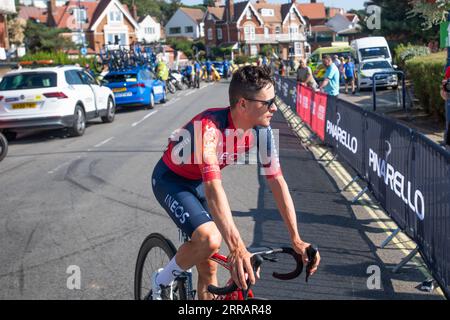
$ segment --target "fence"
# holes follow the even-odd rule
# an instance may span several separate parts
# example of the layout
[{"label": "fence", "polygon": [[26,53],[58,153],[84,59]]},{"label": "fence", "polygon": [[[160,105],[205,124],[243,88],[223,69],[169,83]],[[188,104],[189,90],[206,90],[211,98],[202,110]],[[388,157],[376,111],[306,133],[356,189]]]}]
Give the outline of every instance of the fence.
[{"label": "fence", "polygon": [[[353,104],[317,93],[304,86],[296,86],[295,80],[283,78],[275,74],[276,91],[278,96],[288,105],[295,108],[302,121],[314,132],[321,142],[329,146],[340,158],[345,160],[357,173],[359,177],[367,182],[367,190],[371,191],[380,204],[401,229],[418,244],[417,249],[448,298],[450,294],[450,153],[423,135],[384,116],[369,111],[365,111]],[[292,88],[297,88],[296,94],[288,94]]]}]

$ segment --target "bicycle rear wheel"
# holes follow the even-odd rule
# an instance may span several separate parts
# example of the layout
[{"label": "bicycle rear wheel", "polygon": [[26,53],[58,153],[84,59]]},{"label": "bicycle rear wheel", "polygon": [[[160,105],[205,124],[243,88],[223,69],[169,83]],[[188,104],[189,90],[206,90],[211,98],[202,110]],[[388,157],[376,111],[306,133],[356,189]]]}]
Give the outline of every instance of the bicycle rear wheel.
[{"label": "bicycle rear wheel", "polygon": [[6,138],[6,136],[5,138],[1,132],[0,134],[0,161],[1,161],[6,157],[8,150],[8,142]]},{"label": "bicycle rear wheel", "polygon": [[[134,292],[135,300],[151,300],[151,277],[153,272],[166,266],[170,260],[176,255],[176,249],[172,242],[160,234],[156,233],[151,233],[144,241],[140,248],[136,265],[135,272]],[[179,280],[174,284],[173,291],[174,300],[186,300],[186,285],[184,281]]]}]

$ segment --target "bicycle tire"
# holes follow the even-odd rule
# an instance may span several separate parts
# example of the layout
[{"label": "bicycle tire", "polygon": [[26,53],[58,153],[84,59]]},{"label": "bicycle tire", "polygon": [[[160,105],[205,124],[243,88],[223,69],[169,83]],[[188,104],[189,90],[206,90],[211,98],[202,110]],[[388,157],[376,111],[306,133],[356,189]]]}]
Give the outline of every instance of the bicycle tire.
[{"label": "bicycle tire", "polygon": [[1,161],[6,157],[8,150],[8,142],[5,136],[2,136],[4,135],[0,133],[0,161]]},{"label": "bicycle tire", "polygon": [[[137,260],[135,269],[134,290],[134,300],[142,300],[142,284],[144,267],[146,259],[150,251],[157,248],[161,249],[167,256],[169,262],[175,255],[177,250],[171,241],[160,234],[156,233],[152,233],[145,239],[140,248]],[[178,280],[174,288],[174,300],[187,300],[186,289],[185,291],[186,285],[184,280]],[[151,299],[151,291],[143,298]],[[150,281],[151,275],[147,274],[148,278],[148,281]],[[155,268],[164,267],[165,266],[160,265]]]}]

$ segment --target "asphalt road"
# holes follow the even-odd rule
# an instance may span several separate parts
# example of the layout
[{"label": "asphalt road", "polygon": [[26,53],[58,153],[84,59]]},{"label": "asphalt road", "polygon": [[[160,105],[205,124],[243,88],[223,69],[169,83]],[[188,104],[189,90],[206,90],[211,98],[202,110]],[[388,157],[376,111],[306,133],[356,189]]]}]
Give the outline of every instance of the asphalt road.
[{"label": "asphalt road", "polygon": [[[227,82],[203,85],[200,90],[178,92],[164,105],[158,105],[152,110],[136,109],[119,112],[112,124],[91,123],[81,138],[68,138],[60,131],[40,132],[25,136],[11,143],[7,158],[0,163],[0,262],[0,299],[132,299],[135,262],[141,242],[152,232],[162,233],[178,245],[178,230],[156,201],[151,191],[150,180],[152,169],[161,156],[169,134],[204,109],[227,106]],[[363,227],[356,218],[331,179],[287,127],[283,117],[279,114],[273,119],[273,127],[280,129],[280,151],[283,170],[292,192],[299,216],[299,226],[305,240],[318,243],[323,260],[320,272],[306,285],[303,278],[287,282],[277,281],[270,277],[271,270],[287,271],[289,264],[281,262],[268,265],[254,291],[267,298],[278,299],[367,299],[424,298],[418,295],[397,296],[390,283],[389,272],[383,272],[382,289],[374,291],[367,288],[367,266],[381,264],[374,253],[375,249],[361,231]],[[238,227],[245,242],[252,246],[289,244],[288,237],[265,181],[257,175],[257,166],[228,166],[223,173],[224,186]],[[69,266],[78,266],[81,273],[81,290],[67,289],[68,270]],[[220,280],[225,280],[226,274],[221,273]]]}]

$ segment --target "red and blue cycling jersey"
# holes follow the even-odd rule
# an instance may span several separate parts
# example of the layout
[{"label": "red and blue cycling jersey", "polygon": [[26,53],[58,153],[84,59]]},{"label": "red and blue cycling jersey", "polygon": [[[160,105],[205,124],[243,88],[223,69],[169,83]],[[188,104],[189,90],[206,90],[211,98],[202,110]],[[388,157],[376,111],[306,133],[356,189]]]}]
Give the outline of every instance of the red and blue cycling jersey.
[{"label": "red and blue cycling jersey", "polygon": [[261,165],[263,174],[269,179],[282,175],[273,132],[270,126],[266,127],[259,126],[245,132],[235,128],[231,116],[230,107],[209,109],[204,111],[193,118],[182,128],[175,131],[170,138],[162,159],[168,168],[178,175],[187,179],[209,181],[216,179],[221,179],[221,169],[231,164],[250,163],[256,159]]}]

